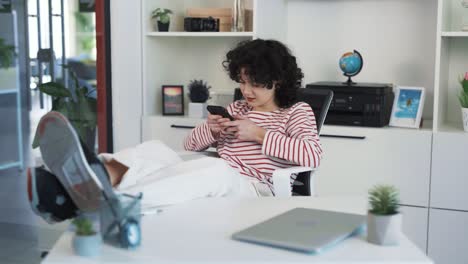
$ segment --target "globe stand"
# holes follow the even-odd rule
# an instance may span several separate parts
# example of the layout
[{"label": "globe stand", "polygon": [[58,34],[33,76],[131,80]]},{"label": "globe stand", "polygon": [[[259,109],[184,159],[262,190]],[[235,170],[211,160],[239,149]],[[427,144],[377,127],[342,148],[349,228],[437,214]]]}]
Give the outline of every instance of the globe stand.
[{"label": "globe stand", "polygon": [[347,81],[342,83],[343,84],[345,84],[349,86],[357,84],[356,82],[353,82],[351,78],[353,76],[350,76],[344,75],[348,77],[348,80]]}]

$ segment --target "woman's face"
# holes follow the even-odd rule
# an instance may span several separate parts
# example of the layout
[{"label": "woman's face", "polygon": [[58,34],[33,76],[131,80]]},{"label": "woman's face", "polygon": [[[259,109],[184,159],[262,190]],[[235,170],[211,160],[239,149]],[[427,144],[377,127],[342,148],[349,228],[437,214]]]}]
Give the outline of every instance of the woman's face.
[{"label": "woman's face", "polygon": [[251,83],[248,77],[242,69],[241,74],[242,81],[240,84],[240,88],[244,98],[248,103],[254,110],[265,111],[272,111],[277,109],[278,107],[275,102],[275,89],[268,89],[264,86],[261,86]]}]

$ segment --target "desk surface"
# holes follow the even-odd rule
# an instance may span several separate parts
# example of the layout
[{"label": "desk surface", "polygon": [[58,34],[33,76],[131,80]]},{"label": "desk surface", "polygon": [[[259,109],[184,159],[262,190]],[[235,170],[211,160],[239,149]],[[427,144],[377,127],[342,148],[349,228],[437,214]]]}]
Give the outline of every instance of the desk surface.
[{"label": "desk surface", "polygon": [[85,258],[73,255],[71,247],[71,240],[72,234],[68,232],[62,236],[44,261],[45,264],[58,263],[68,264],[81,263],[241,263],[394,263],[432,263],[430,259],[404,236],[399,246],[385,247],[377,246],[366,242],[365,236],[349,238],[335,247],[318,255],[311,255],[231,240],[230,234],[296,207],[302,207],[344,212],[366,214],[366,201],[361,197],[335,196],[316,198],[310,197],[238,199],[217,198],[197,200],[165,209],[161,214],[145,216],[142,220],[143,242],[141,247],[133,251],[129,251],[103,245],[101,255],[96,258]]}]

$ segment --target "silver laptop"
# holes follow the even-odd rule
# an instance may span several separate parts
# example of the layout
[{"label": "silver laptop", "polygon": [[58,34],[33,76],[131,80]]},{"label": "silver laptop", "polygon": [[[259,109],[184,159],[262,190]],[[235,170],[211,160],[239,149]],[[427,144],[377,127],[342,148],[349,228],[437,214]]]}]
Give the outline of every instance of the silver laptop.
[{"label": "silver laptop", "polygon": [[365,216],[352,214],[335,212],[303,208],[296,208],[291,210],[248,228],[231,235],[233,239],[248,242],[315,254],[317,254],[335,245],[346,238],[362,232],[365,228],[366,220]]}]

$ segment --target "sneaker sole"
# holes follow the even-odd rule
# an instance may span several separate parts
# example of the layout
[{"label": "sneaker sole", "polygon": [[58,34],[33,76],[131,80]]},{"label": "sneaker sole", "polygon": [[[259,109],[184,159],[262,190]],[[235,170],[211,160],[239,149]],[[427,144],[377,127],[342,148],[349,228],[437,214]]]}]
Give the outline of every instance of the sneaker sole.
[{"label": "sneaker sole", "polygon": [[79,137],[70,123],[61,113],[51,111],[41,118],[39,125],[39,140],[40,150],[44,161],[47,166],[63,185],[78,208],[83,211],[96,211],[99,207],[101,198],[102,186],[95,174],[90,167],[81,148]]}]

